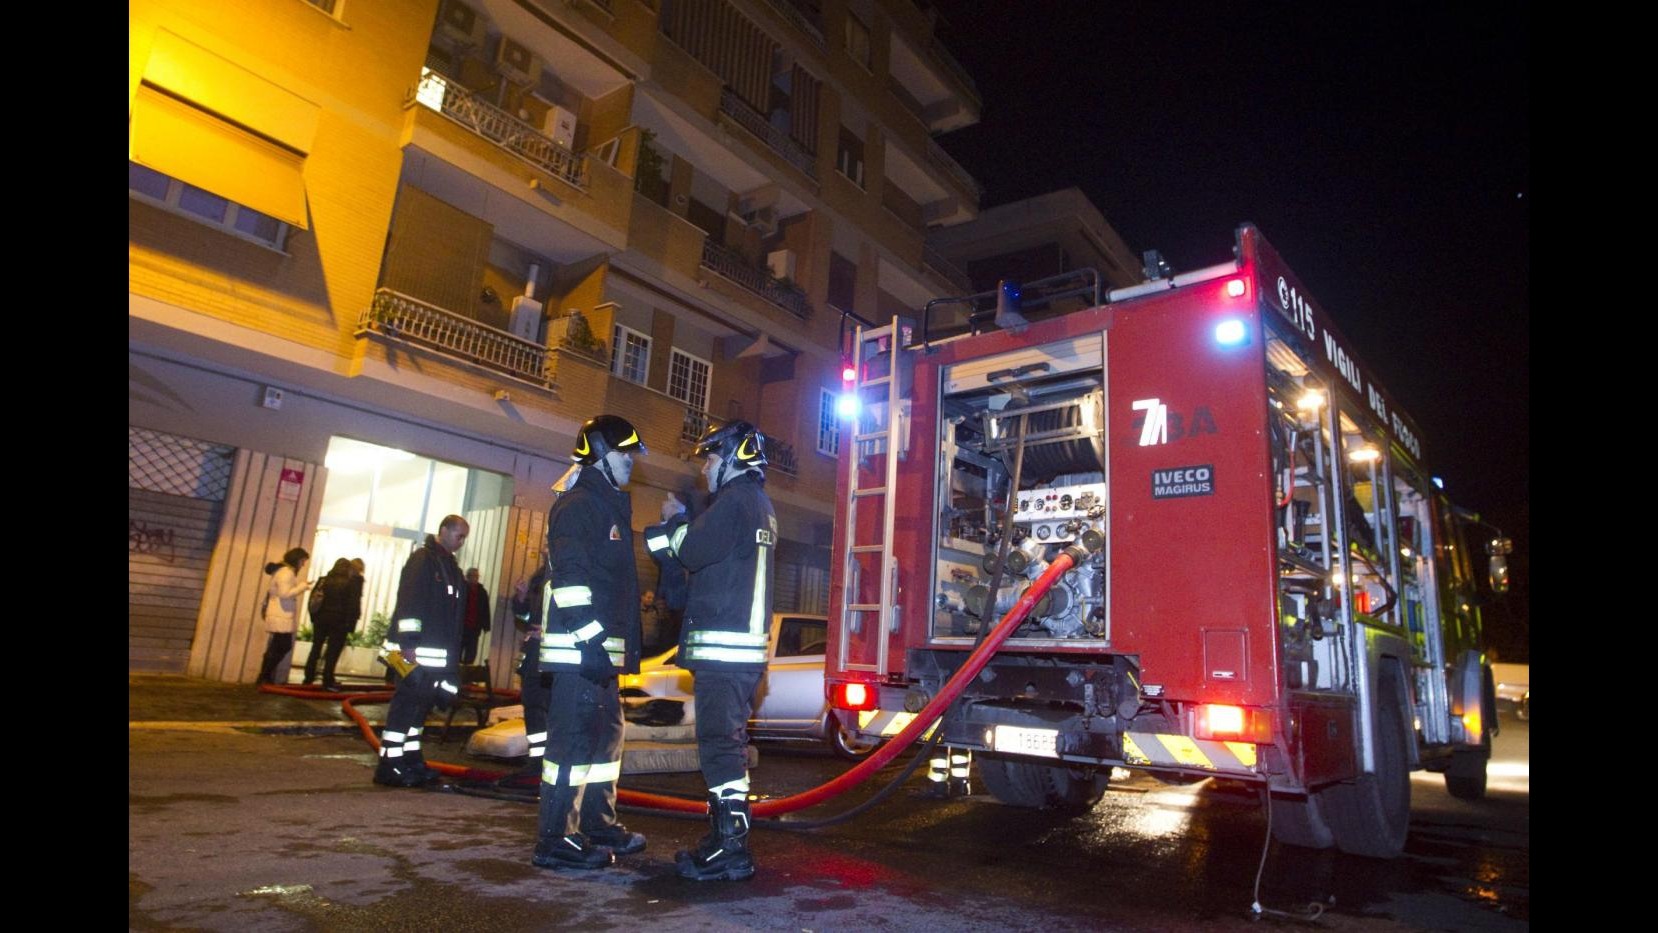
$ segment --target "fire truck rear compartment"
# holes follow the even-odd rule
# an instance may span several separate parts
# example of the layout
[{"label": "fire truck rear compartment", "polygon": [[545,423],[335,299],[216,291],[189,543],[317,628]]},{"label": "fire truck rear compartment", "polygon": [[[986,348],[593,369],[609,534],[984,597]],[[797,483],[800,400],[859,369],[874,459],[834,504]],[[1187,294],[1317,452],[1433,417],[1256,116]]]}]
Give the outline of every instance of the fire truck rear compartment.
[{"label": "fire truck rear compartment", "polygon": [[[969,642],[985,623],[1005,613],[1062,548],[1084,534],[1105,534],[1108,510],[1104,406],[1103,334],[957,363],[945,371],[939,425],[942,470],[937,488],[939,521],[931,637]],[[1108,632],[1104,552],[1070,572],[1051,590],[1009,642],[1104,643]],[[1002,541],[1008,524],[1009,488],[1016,482],[1010,536]]]}]

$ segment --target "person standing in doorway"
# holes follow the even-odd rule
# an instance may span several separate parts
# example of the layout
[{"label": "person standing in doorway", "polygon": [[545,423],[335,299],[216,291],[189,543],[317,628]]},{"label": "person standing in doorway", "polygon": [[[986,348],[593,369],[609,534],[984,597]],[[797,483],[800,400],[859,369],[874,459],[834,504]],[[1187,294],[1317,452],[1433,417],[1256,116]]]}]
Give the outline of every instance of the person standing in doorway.
[{"label": "person standing in doorway", "polygon": [[425,765],[420,741],[427,715],[434,706],[448,710],[458,693],[459,677],[457,667],[465,607],[465,583],[455,556],[469,535],[469,525],[463,517],[451,514],[442,520],[437,535],[427,535],[423,546],[412,555],[402,570],[391,627],[383,651],[398,651],[415,665],[400,680],[390,703],[381,740],[380,758],[373,780],[378,784],[396,787],[416,787],[438,777]]},{"label": "person standing in doorway", "polygon": [[706,511],[687,523],[682,510],[671,515],[673,499],[664,510],[665,523],[645,529],[647,548],[658,560],[677,559],[689,573],[689,593],[684,614],[678,665],[692,671],[699,763],[708,788],[711,830],[694,850],[675,853],[678,876],[692,880],[742,880],[752,877],[756,867],[746,842],[750,825],[747,723],[752,712],[754,696],[765,669],[772,608],[771,576],[777,537],[776,513],[764,489],[764,437],[747,421],[735,421],[706,430],[693,452],[704,459],[702,473],[712,498]]},{"label": "person standing in doorway", "polygon": [[479,582],[479,570],[475,566],[466,571],[467,589],[463,636],[460,659],[460,664],[473,664],[476,658],[481,634],[489,628],[490,620],[489,595],[486,588]]},{"label": "person standing in doorway", "polygon": [[553,674],[547,720],[548,740],[543,768],[537,838],[531,864],[546,868],[600,868],[614,863],[614,856],[644,851],[646,837],[628,830],[617,819],[615,801],[621,766],[624,723],[616,675],[637,672],[640,652],[639,585],[632,541],[631,500],[625,490],[632,476],[634,456],[647,453],[632,423],[614,415],[601,415],[587,421],[578,432],[573,457],[583,467],[572,488],[554,502],[547,521],[547,581],[539,666]]},{"label": "person standing in doorway", "polygon": [[301,575],[309,560],[309,552],[299,546],[287,551],[280,562],[268,563],[263,570],[272,577],[268,590],[263,615],[269,637],[255,684],[261,685],[274,683],[276,667],[292,650],[300,600],[311,584],[303,580]]},{"label": "person standing in doorway", "polygon": [[339,558],[329,572],[317,585],[321,589],[322,601],[320,609],[312,614],[313,646],[304,668],[304,685],[311,685],[316,678],[319,658],[322,662],[323,687],[331,691],[340,689],[335,674],[338,660],[360,616],[361,608],[362,577],[354,575],[350,560]]}]

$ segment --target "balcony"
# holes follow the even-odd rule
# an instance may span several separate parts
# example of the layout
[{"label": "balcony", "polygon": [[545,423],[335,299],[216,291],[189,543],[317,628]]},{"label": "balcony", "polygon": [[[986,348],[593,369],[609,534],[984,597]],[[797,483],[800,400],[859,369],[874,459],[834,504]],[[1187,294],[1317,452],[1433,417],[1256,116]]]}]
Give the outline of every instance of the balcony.
[{"label": "balcony", "polygon": [[734,92],[725,87],[721,93],[720,111],[728,116],[738,125],[753,135],[774,152],[808,177],[815,180],[815,157],[804,149],[783,131],[771,125],[766,118],[752,109]]},{"label": "balcony", "polygon": [[809,315],[810,311],[805,294],[798,288],[775,278],[766,270],[756,268],[741,254],[710,239],[704,241],[700,266],[749,291],[804,321]]},{"label": "balcony", "polygon": [[982,188],[978,182],[934,141],[927,139],[926,154],[929,161],[956,180],[967,192],[971,193],[974,204],[980,203],[982,199]]},{"label": "balcony", "polygon": [[[793,445],[766,431],[762,426],[759,430],[764,438],[764,447],[769,469],[791,476],[798,476],[798,462]],[[679,439],[687,445],[694,445],[708,427],[710,416],[699,409],[687,406]]]},{"label": "balcony", "polygon": [[389,339],[418,345],[466,362],[486,367],[539,386],[548,387],[552,382],[548,367],[549,348],[383,287],[376,292],[370,307],[363,312],[356,327],[356,334],[377,333]]},{"label": "balcony", "polygon": [[421,81],[409,103],[427,107],[538,169],[579,189],[587,188],[587,159],[561,146],[537,130],[455,83],[453,79],[423,67]]}]

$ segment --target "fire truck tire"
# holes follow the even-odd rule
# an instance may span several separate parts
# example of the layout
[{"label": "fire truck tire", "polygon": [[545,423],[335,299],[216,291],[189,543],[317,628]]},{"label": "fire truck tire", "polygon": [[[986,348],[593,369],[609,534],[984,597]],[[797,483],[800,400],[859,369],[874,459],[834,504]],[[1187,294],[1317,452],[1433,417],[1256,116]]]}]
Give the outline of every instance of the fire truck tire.
[{"label": "fire truck tire", "polygon": [[1376,858],[1395,858],[1403,852],[1408,830],[1410,810],[1410,791],[1407,741],[1400,680],[1396,668],[1384,667],[1380,676],[1375,706],[1375,771],[1348,782],[1332,785],[1319,793],[1321,808],[1338,848],[1345,853]]},{"label": "fire truck tire", "polygon": [[1319,793],[1313,793],[1303,798],[1281,797],[1273,796],[1270,801],[1271,810],[1270,814],[1272,837],[1282,844],[1313,849],[1327,849],[1335,845],[1333,833],[1324,817]]},{"label": "fire truck tire", "polygon": [[1103,796],[1109,784],[1110,770],[1068,765],[1048,765],[1024,760],[977,755],[976,759],[982,782],[1001,803],[1016,807],[1057,810],[1062,812],[1081,813],[1090,810]]}]

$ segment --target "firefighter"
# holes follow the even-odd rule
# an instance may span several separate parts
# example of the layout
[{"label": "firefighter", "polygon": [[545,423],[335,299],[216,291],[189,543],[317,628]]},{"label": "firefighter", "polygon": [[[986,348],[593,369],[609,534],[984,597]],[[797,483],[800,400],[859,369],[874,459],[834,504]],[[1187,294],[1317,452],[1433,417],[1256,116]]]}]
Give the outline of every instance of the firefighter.
[{"label": "firefighter", "polygon": [[647,453],[632,423],[613,415],[601,415],[587,421],[578,432],[573,456],[582,468],[571,489],[556,500],[548,515],[546,552],[549,585],[545,589],[539,668],[553,673],[547,717],[547,742],[542,771],[538,835],[532,861],[538,867],[600,868],[613,863],[615,855],[642,852],[647,840],[616,821],[615,796],[620,771],[624,723],[617,681],[618,672],[637,673],[640,652],[639,587],[632,542],[631,501],[624,489],[631,478],[634,455]]},{"label": "firefighter", "polygon": [[661,525],[646,529],[647,549],[660,560],[677,559],[691,575],[680,643],[679,665],[692,671],[699,763],[709,790],[710,831],[694,850],[676,853],[678,875],[691,880],[745,880],[756,871],[747,843],[750,820],[747,725],[754,696],[765,668],[772,607],[770,582],[777,527],[774,509],[764,490],[764,437],[747,421],[736,421],[707,430],[693,452],[705,459],[702,472],[712,498],[708,508],[693,521],[686,522],[682,507]]},{"label": "firefighter", "polygon": [[396,787],[413,787],[428,783],[439,776],[424,763],[420,738],[426,718],[434,705],[449,710],[458,692],[458,659],[464,623],[466,585],[455,556],[469,534],[469,524],[462,516],[450,514],[443,519],[436,535],[428,534],[423,545],[408,560],[401,573],[393,617],[395,621],[382,650],[388,657],[395,651],[414,665],[399,681],[388,710],[374,783]]}]

